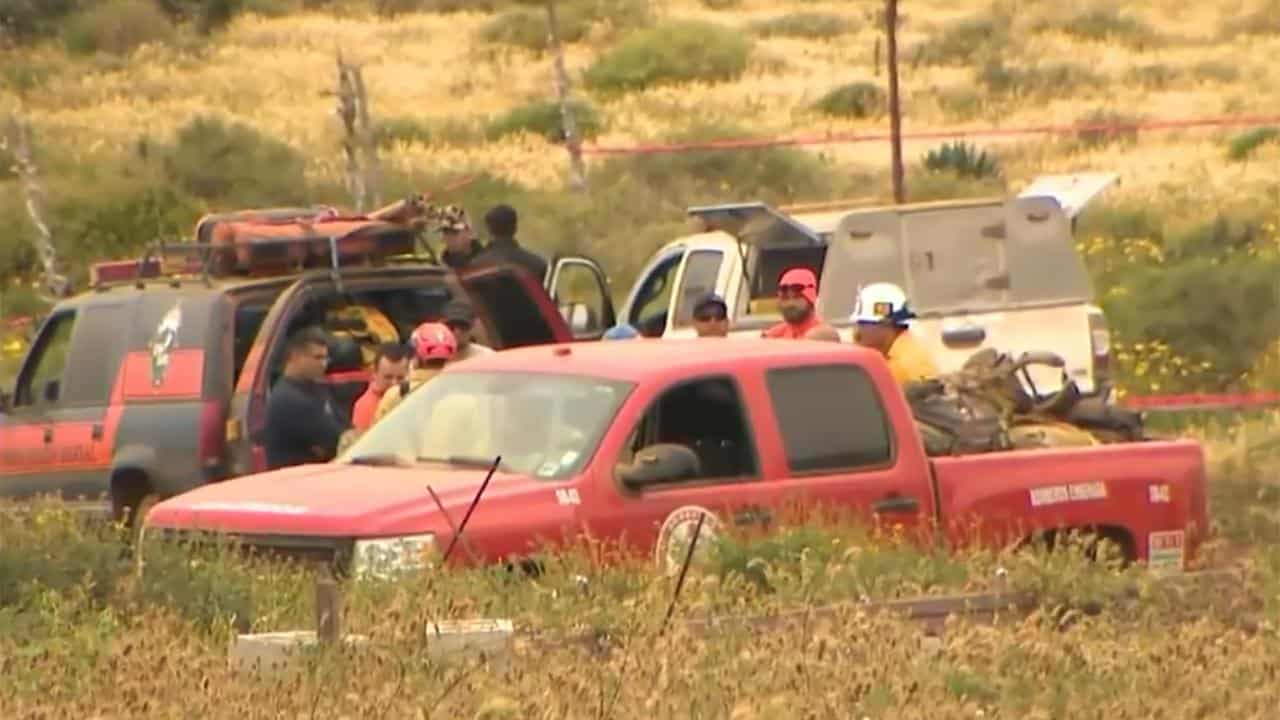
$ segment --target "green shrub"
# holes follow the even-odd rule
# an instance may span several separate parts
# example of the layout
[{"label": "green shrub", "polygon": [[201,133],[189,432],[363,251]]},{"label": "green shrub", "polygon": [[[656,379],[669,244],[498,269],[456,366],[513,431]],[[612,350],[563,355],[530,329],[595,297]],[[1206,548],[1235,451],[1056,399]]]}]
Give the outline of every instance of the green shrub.
[{"label": "green shrub", "polygon": [[921,167],[910,169],[905,180],[906,193],[910,202],[923,202],[978,197],[998,196],[1005,194],[1005,185],[1000,176],[989,176],[978,178],[953,172],[936,172]]},{"label": "green shrub", "polygon": [[177,187],[197,198],[228,207],[259,207],[267,205],[305,202],[305,161],[302,155],[285,143],[264,135],[244,124],[226,122],[211,116],[198,116],[180,129],[174,145],[167,149],[162,160],[165,173]]},{"label": "green shrub", "polygon": [[0,47],[9,42],[24,44],[58,32],[65,18],[81,6],[80,0],[0,0]]},{"label": "green shrub", "polygon": [[815,102],[814,109],[827,115],[840,117],[867,118],[882,115],[886,110],[886,94],[878,85],[868,82],[854,82],[834,88]]},{"label": "green shrub", "polygon": [[1098,42],[1117,42],[1139,47],[1147,46],[1158,39],[1157,35],[1145,22],[1111,6],[1097,6],[1079,12],[1067,18],[1045,19],[1034,25],[1034,31],[1041,32],[1054,30],[1079,39]]},{"label": "green shrub", "polygon": [[993,58],[984,63],[976,72],[976,81],[995,96],[1019,97],[1040,100],[1066,95],[1083,88],[1097,87],[1102,83],[1102,78],[1085,66],[1067,62],[1033,65],[1027,68],[1006,66],[1000,58]]},{"label": "green shrub", "polygon": [[159,0],[158,5],[164,9],[175,22],[188,23],[201,33],[206,34],[222,29],[241,11],[252,1],[257,2],[266,0]]},{"label": "green shrub", "polygon": [[1212,82],[1229,83],[1238,80],[1241,75],[1239,65],[1215,61],[1203,61],[1193,66],[1192,71],[1198,78]]},{"label": "green shrub", "polygon": [[1164,90],[1181,81],[1186,76],[1182,69],[1162,64],[1150,64],[1132,68],[1127,72],[1128,80],[1155,90]]},{"label": "green shrub", "polygon": [[945,26],[940,33],[915,49],[904,54],[915,62],[931,65],[969,65],[994,52],[1005,50],[1011,45],[1013,36],[1010,17],[1002,14],[962,19]]},{"label": "green shrub", "polygon": [[[549,44],[549,32],[546,12],[532,8],[516,8],[504,12],[487,22],[480,30],[480,37],[487,42],[503,43],[538,51],[545,50]],[[589,22],[579,14],[562,12],[557,15],[561,42],[566,43],[577,42],[583,38],[590,26]]]},{"label": "green shrub", "polygon": [[795,12],[755,22],[751,26],[756,33],[763,36],[786,36],[806,38],[824,38],[837,36],[849,32],[852,28],[852,23],[842,16],[830,13],[810,12]]},{"label": "green shrub", "polygon": [[[487,129],[487,136],[491,141],[518,132],[527,132],[541,136],[552,142],[562,142],[564,138],[561,112],[559,103],[554,101],[538,101],[515,108],[491,121]],[[574,100],[570,105],[575,121],[579,139],[591,138],[597,135],[601,127],[601,121],[598,113],[589,103]]]},{"label": "green shrub", "polygon": [[1076,124],[1083,127],[1075,133],[1076,140],[1086,147],[1099,147],[1118,142],[1132,143],[1137,140],[1139,119],[1125,114],[1099,108],[1089,113],[1078,120]]},{"label": "green shrub", "polygon": [[[579,42],[586,38],[594,23],[608,22],[632,28],[646,26],[651,20],[648,0],[577,0],[558,4],[557,15],[559,38],[562,43]],[[532,7],[517,7],[506,11],[489,20],[480,30],[480,38],[488,42],[508,44],[540,52],[549,47],[549,30],[545,8],[539,4]]]},{"label": "green shrub", "polygon": [[1268,144],[1274,144],[1280,136],[1280,129],[1270,126],[1250,129],[1231,138],[1228,145],[1227,157],[1231,160],[1236,162],[1248,160],[1259,147]]},{"label": "green shrub", "polygon": [[43,591],[67,592],[77,587],[87,587],[96,599],[106,599],[115,589],[117,580],[127,563],[124,553],[123,535],[106,524],[91,524],[75,511],[55,501],[39,501],[25,506],[5,507],[0,514],[0,535],[4,540],[0,545],[0,607],[32,604]]},{"label": "green shrub", "polygon": [[708,22],[674,20],[633,34],[614,49],[598,58],[586,72],[585,81],[589,88],[605,93],[616,93],[643,89],[660,85],[687,82],[718,82],[735,80],[745,71],[753,46],[751,41],[736,30]]},{"label": "green shrub", "polygon": [[997,178],[1002,174],[998,159],[972,144],[959,141],[945,143],[938,148],[928,151],[922,160],[922,164],[926,171],[935,173],[946,172],[962,177],[977,179]]},{"label": "green shrub", "polygon": [[1223,38],[1229,40],[1234,39],[1241,35],[1280,35],[1280,0],[1259,0],[1251,11],[1230,15],[1222,21],[1220,33]]},{"label": "green shrub", "polygon": [[935,94],[940,109],[948,116],[964,120],[969,120],[982,116],[986,108],[986,99],[981,93],[969,86],[942,88]]},{"label": "green shrub", "polygon": [[70,52],[82,54],[101,52],[116,54],[126,54],[143,44],[170,41],[174,35],[174,29],[169,20],[152,0],[109,0],[70,17],[63,31],[63,41]]}]

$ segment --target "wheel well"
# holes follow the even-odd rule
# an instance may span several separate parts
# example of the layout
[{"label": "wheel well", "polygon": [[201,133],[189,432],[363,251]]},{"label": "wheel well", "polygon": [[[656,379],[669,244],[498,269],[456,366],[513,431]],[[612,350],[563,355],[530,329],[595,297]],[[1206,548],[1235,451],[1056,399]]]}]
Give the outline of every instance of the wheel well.
[{"label": "wheel well", "polygon": [[1097,540],[1106,540],[1115,544],[1126,564],[1134,562],[1138,559],[1136,543],[1132,534],[1128,529],[1120,526],[1101,525],[1101,526],[1067,527],[1049,529],[1035,534],[1023,541],[1022,546],[1043,542],[1051,550],[1056,547],[1058,536],[1075,532],[1095,538],[1088,546],[1087,554],[1090,559],[1097,559]]},{"label": "wheel well", "polygon": [[153,491],[148,475],[143,471],[132,467],[115,471],[112,475],[110,481],[110,494],[112,502],[113,513],[117,521],[125,520],[127,509],[136,510],[140,502]]}]

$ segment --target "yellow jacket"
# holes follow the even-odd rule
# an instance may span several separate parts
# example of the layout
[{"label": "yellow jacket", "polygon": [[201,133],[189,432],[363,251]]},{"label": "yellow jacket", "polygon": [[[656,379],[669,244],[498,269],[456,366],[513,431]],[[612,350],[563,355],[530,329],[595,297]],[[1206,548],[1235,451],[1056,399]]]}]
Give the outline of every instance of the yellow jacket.
[{"label": "yellow jacket", "polygon": [[897,337],[887,353],[887,361],[891,372],[899,384],[935,377],[941,373],[930,354],[909,332],[904,330]]}]

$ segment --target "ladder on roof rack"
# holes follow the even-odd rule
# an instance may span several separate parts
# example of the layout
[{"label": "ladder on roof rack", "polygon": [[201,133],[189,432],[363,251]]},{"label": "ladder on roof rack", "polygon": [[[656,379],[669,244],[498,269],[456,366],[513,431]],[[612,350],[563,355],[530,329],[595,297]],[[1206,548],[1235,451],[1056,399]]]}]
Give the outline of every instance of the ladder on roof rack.
[{"label": "ladder on roof rack", "polygon": [[[234,270],[237,246],[204,242],[158,240],[150,244],[136,261],[109,261],[96,264],[90,268],[91,285],[100,286],[107,283],[136,281],[168,275],[183,276],[199,276],[206,284],[216,277],[266,277],[295,274],[309,269],[328,268],[336,284],[341,288],[341,271],[356,264],[367,266],[377,264],[422,263],[438,265],[440,261],[434,250],[415,232],[413,253],[378,252],[379,248],[373,242],[370,251],[362,252],[341,245],[350,235],[320,235],[291,238],[256,238],[251,245],[253,250],[283,250],[280,261],[260,261],[259,267],[240,271]],[[186,259],[174,273],[167,273],[165,260],[174,256]],[[291,247],[305,251],[290,259],[288,251]],[[230,271],[218,267],[219,260],[223,260],[223,267],[231,266]],[[225,262],[228,255],[232,256],[230,262]]]}]

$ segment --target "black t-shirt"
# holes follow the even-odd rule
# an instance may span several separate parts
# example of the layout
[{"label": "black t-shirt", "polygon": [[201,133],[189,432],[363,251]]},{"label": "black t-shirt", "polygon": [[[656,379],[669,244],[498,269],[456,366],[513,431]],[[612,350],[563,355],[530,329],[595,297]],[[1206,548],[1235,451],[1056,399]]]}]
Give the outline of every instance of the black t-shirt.
[{"label": "black t-shirt", "polygon": [[347,422],[334,407],[325,387],[319,384],[282,377],[272,389],[267,408],[263,437],[268,468],[274,469],[314,462],[327,462],[335,456],[340,435],[347,429]]},{"label": "black t-shirt", "polygon": [[447,266],[455,270],[460,270],[466,267],[483,251],[483,247],[478,240],[472,240],[471,244],[465,251],[458,252],[448,249],[444,250],[441,256],[442,262]]},{"label": "black t-shirt", "polygon": [[533,275],[536,282],[540,284],[545,282],[548,265],[547,261],[539,255],[528,250],[521,246],[512,238],[493,238],[483,251],[474,257],[471,262],[471,266],[513,264],[523,268]]}]

